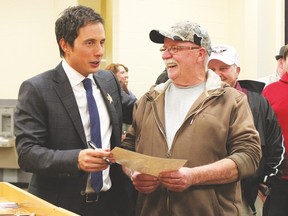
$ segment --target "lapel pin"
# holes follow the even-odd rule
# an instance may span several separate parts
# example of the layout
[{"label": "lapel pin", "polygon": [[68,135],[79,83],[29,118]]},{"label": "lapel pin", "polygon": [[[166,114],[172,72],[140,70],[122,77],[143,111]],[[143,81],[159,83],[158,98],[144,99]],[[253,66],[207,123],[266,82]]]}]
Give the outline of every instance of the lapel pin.
[{"label": "lapel pin", "polygon": [[110,94],[107,93],[107,100],[109,101],[110,105],[113,101],[112,96],[111,98]]}]

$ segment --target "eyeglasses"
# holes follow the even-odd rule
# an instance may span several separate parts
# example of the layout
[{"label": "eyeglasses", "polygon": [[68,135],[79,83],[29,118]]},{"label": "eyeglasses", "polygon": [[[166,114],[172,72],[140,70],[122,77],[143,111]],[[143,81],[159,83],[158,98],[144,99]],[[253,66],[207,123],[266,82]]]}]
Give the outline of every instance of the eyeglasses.
[{"label": "eyeglasses", "polygon": [[160,52],[162,53],[166,51],[166,49],[169,53],[174,54],[178,52],[183,50],[187,50],[200,49],[200,47],[196,47],[184,46],[178,46],[164,47],[164,46],[160,48]]}]

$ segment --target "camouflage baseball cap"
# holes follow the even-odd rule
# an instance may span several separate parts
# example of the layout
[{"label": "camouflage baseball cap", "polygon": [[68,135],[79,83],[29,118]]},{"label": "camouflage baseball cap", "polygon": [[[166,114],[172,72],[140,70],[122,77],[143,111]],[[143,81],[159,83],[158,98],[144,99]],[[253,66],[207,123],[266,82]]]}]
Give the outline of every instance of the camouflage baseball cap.
[{"label": "camouflage baseball cap", "polygon": [[194,43],[200,46],[205,48],[207,51],[208,55],[210,55],[212,50],[211,47],[211,43],[210,38],[206,30],[200,26],[196,23],[188,21],[182,21],[184,22],[179,22],[173,25],[168,31],[160,30],[152,30],[149,35],[151,41],[157,43],[164,43],[164,37],[169,38],[173,40],[180,41],[189,41]]}]

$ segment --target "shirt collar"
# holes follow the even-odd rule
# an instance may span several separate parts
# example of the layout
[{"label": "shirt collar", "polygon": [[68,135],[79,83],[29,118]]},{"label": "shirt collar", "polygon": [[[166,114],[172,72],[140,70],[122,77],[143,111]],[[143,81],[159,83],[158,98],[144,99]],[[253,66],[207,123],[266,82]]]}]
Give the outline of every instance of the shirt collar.
[{"label": "shirt collar", "polygon": [[92,81],[93,85],[95,85],[95,80],[94,82],[93,75],[91,74],[89,74],[88,77],[85,77],[70,66],[65,59],[63,59],[62,64],[64,70],[69,80],[72,87],[72,88],[76,86],[80,83],[86,78],[90,78]]},{"label": "shirt collar", "polygon": [[235,86],[235,90],[236,88],[237,90],[242,92],[246,94],[247,95],[248,94],[248,90],[244,88],[243,89],[238,81],[237,81]]}]

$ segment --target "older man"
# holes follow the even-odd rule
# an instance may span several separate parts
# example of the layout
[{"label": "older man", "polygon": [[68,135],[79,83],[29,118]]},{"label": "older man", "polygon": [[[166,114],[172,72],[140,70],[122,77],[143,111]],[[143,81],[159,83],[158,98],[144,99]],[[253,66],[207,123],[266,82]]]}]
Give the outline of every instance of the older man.
[{"label": "older man", "polygon": [[128,132],[124,147],[143,154],[165,158],[187,159],[186,165],[178,170],[163,172],[158,176],[153,176],[142,173],[130,171],[134,186],[139,191],[136,214],[142,216],[148,216],[170,215],[177,216],[190,215],[194,216],[238,215],[241,208],[241,192],[239,180],[254,173],[257,168],[261,155],[259,136],[253,124],[253,118],[245,95],[221,82],[220,78],[212,71],[207,71],[207,63],[211,50],[211,43],[206,30],[197,24],[189,21],[175,23],[168,31],[154,30],[150,31],[150,38],[154,43],[164,44],[160,49],[169,77],[168,81],[151,88],[137,103],[134,110],[132,126]]},{"label": "older man", "polygon": [[261,160],[259,168],[256,174],[244,179],[242,182],[242,187],[244,203],[242,216],[251,215],[262,215],[262,205],[259,198],[256,207],[254,204],[258,194],[258,189],[259,185],[268,189],[269,186],[280,176],[284,162],[285,157],[285,148],[282,136],[282,132],[277,120],[276,116],[268,102],[261,94],[265,83],[249,80],[237,80],[241,70],[238,55],[235,48],[231,46],[222,44],[220,45],[213,46],[213,50],[208,63],[208,67],[217,73],[223,81],[227,83],[231,86],[247,95],[248,100],[254,120],[255,126],[259,133],[261,142],[261,146],[263,157]]}]

